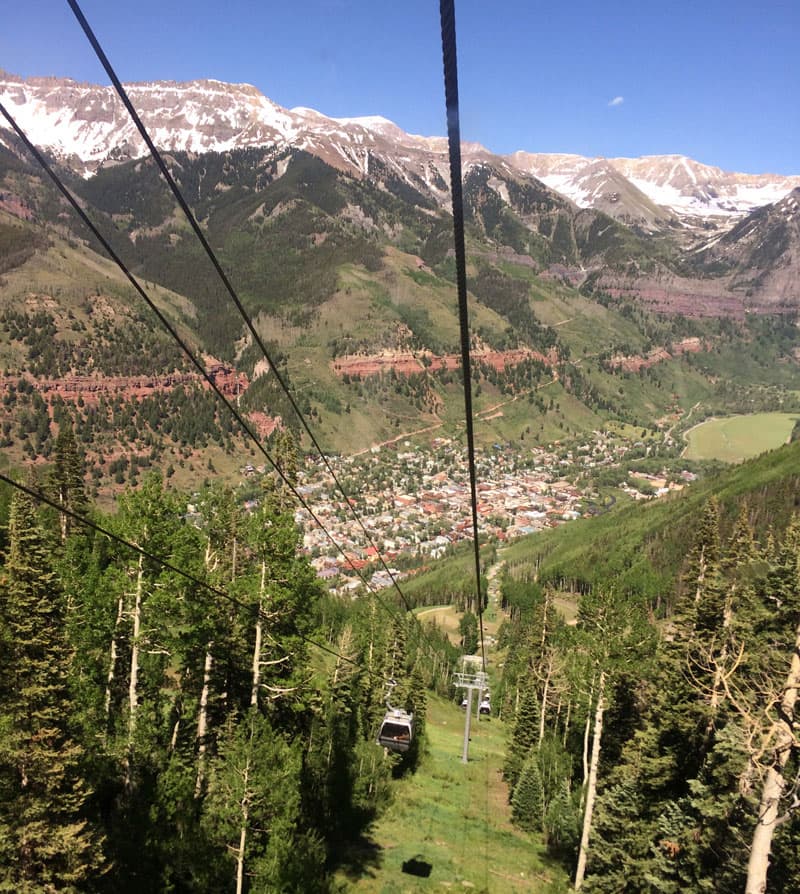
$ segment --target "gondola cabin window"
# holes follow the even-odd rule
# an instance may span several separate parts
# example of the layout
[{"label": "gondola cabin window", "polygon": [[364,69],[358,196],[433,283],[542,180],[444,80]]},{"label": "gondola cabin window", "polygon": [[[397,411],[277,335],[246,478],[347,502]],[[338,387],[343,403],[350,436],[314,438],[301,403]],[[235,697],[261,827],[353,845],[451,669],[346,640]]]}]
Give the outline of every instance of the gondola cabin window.
[{"label": "gondola cabin window", "polygon": [[401,752],[407,751],[413,738],[413,714],[398,710],[394,710],[387,713],[383,721],[376,742],[392,751]]}]

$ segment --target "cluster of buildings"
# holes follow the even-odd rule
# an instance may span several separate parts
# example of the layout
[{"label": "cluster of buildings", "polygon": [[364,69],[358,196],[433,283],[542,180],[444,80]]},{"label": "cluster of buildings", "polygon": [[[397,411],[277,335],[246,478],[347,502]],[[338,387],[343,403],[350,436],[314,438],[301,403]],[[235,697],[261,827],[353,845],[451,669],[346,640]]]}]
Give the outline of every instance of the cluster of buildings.
[{"label": "cluster of buildings", "polygon": [[[338,550],[304,510],[298,510],[297,519],[304,531],[304,545],[320,577],[345,590],[360,586],[359,574],[369,579],[374,587],[391,586],[391,578],[379,557],[379,551],[393,576],[402,578],[402,571],[392,564],[408,565],[412,559],[438,558],[462,540],[472,539],[471,493],[466,457],[461,447],[446,439],[435,439],[430,450],[404,445],[399,451],[376,448],[363,456],[337,459],[336,477],[356,486],[347,489],[350,507],[327,474],[312,465],[303,472],[300,490],[313,511],[342,549]],[[580,517],[585,493],[559,473],[559,456],[537,448],[525,457],[497,445],[477,458],[477,495],[480,538],[492,537],[503,541]],[[370,544],[361,526],[367,530],[374,545]],[[361,524],[354,517],[352,509],[358,514]]]},{"label": "cluster of buildings", "polygon": [[[295,517],[304,533],[304,548],[319,576],[338,592],[355,591],[367,580],[378,590],[405,576],[405,569],[421,566],[426,560],[440,558],[461,541],[473,539],[471,493],[465,448],[451,439],[435,438],[428,449],[405,442],[402,446],[376,447],[358,456],[328,458],[347,494],[346,499],[321,461],[309,458],[299,474],[297,489],[325,530],[301,507]],[[535,447],[525,452],[498,443],[476,456],[478,521],[480,538],[505,541],[601,511],[596,502],[598,495],[579,483],[587,470],[620,467],[627,458],[650,455],[646,445],[598,431],[590,442],[563,446],[557,443],[546,449]],[[620,468],[617,487],[634,499],[648,499],[678,490],[696,477],[684,471],[677,482],[643,472],[627,472]],[[248,465],[241,470],[245,478],[264,470]]]}]

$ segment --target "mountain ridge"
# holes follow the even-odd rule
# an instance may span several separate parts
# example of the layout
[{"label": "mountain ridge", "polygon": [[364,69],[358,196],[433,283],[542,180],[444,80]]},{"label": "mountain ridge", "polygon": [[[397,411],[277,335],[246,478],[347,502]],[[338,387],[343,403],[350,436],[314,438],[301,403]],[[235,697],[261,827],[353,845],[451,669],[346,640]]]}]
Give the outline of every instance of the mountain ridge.
[{"label": "mountain ridge", "polygon": [[[212,78],[187,81],[146,81],[126,85],[156,143],[164,149],[194,152],[221,151],[252,146],[292,147],[311,152],[335,167],[366,176],[373,156],[397,171],[405,180],[421,179],[441,206],[449,200],[436,181],[447,178],[446,137],[410,134],[382,115],[336,118],[303,106],[286,110],[251,84],[232,84]],[[678,154],[607,158],[560,153],[533,153],[522,150],[502,156],[477,143],[462,143],[466,173],[474,163],[490,161],[536,177],[581,207],[597,208],[626,223],[648,229],[689,225],[708,219],[727,225],[760,206],[776,202],[800,184],[800,176],[729,172]],[[65,158],[81,160],[83,176],[91,176],[105,165],[145,155],[144,144],[112,88],[56,77],[23,78],[0,70],[0,90],[3,100],[34,141]],[[213,112],[208,110],[208,99],[215,100]]]}]

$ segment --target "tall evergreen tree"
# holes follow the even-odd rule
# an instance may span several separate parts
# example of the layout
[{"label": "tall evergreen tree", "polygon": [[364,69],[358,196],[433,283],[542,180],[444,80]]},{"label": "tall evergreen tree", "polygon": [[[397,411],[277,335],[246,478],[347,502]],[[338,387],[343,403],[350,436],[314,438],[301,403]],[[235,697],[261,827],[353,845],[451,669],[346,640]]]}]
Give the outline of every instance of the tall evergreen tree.
[{"label": "tall evergreen tree", "polygon": [[[80,516],[85,515],[88,507],[84,478],[84,465],[78,449],[71,420],[67,417],[63,417],[54,448],[54,465],[52,473],[52,482],[58,504],[65,509]],[[71,516],[62,513],[60,517],[61,540],[65,542],[77,523]]]},{"label": "tall evergreen tree", "polygon": [[532,750],[523,766],[518,781],[514,788],[511,800],[511,807],[512,819],[516,825],[529,832],[541,831],[544,817],[544,794],[538,760],[538,755]]},{"label": "tall evergreen tree", "polygon": [[64,597],[51,564],[47,543],[38,525],[32,500],[22,491],[13,498],[9,530],[10,545],[0,589],[0,616],[7,650],[0,662],[0,865],[0,890],[24,892],[51,890],[75,891],[100,872],[104,863],[100,839],[86,818],[87,789],[80,768],[81,751],[67,728],[72,706],[67,686],[69,655],[66,633]]},{"label": "tall evergreen tree", "polygon": [[503,770],[504,779],[508,782],[512,795],[520,776],[524,764],[532,748],[538,740],[539,726],[539,698],[538,693],[533,683],[529,683],[523,693],[516,716]]}]

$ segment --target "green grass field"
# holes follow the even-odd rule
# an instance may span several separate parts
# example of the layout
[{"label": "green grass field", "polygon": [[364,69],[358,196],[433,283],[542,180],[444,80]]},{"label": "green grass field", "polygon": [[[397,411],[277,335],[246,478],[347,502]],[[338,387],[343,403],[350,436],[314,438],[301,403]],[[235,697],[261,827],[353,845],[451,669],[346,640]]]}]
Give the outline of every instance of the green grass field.
[{"label": "green grass field", "polygon": [[[507,732],[505,725],[495,718],[478,723],[473,716],[469,760],[465,766],[461,761],[465,716],[456,705],[430,695],[426,725],[428,746],[418,772],[393,784],[393,802],[369,831],[369,860],[356,872],[338,874],[339,890],[390,894],[449,890],[503,894],[507,892],[539,892],[551,894],[568,890],[568,881],[562,867],[547,858],[540,837],[521,832],[511,825],[506,786],[500,777]],[[426,878],[407,870],[427,868],[431,870]]]},{"label": "green grass field", "polygon": [[683,454],[686,458],[695,460],[714,459],[734,463],[756,456],[765,451],[776,448],[787,441],[797,419],[797,414],[772,412],[710,419],[689,430],[685,436],[688,443]]}]

